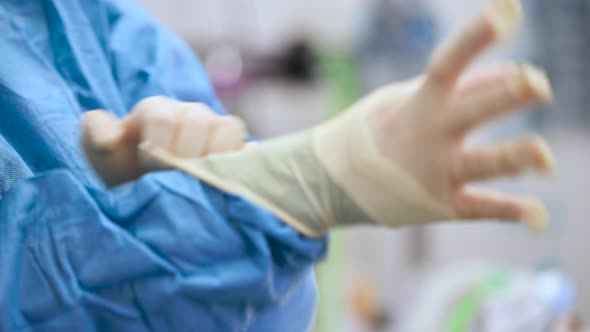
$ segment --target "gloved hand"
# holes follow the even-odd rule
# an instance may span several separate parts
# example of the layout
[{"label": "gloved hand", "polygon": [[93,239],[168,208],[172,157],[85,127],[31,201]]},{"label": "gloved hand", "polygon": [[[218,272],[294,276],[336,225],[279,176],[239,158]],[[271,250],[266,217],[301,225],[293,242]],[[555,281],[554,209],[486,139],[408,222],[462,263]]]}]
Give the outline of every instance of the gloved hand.
[{"label": "gloved hand", "polygon": [[215,153],[221,153],[237,150],[243,148],[246,131],[243,120],[233,116],[218,116],[204,104],[180,102],[164,97],[149,97],[138,103],[127,117],[121,120],[117,119],[109,112],[102,110],[91,111],[84,114],[82,121],[83,128],[82,144],[87,157],[99,175],[107,185],[112,186],[136,179],[146,172],[154,169],[157,165],[149,165],[147,160],[142,159],[138,151],[138,144],[142,141],[148,141],[162,149],[180,157],[194,158]]},{"label": "gloved hand", "polygon": [[512,197],[494,193],[478,193],[466,187],[470,182],[517,174],[529,170],[548,172],[554,169],[551,154],[543,140],[537,137],[514,140],[489,148],[470,150],[463,145],[469,131],[490,120],[531,104],[550,101],[552,97],[550,84],[543,72],[531,66],[508,64],[464,74],[468,66],[483,50],[514,31],[521,18],[521,7],[517,0],[494,0],[464,31],[437,50],[425,75],[409,82],[386,86],[360,101],[334,120],[305,132],[269,141],[232,153],[209,156],[199,159],[182,157],[161,149],[151,142],[144,142],[140,149],[150,158],[166,166],[181,169],[214,186],[241,195],[270,210],[285,222],[307,236],[321,236],[329,227],[362,223],[379,223],[391,226],[413,225],[446,220],[462,220],[502,219],[522,221],[534,229],[542,229],[549,220],[542,202],[532,198]]}]

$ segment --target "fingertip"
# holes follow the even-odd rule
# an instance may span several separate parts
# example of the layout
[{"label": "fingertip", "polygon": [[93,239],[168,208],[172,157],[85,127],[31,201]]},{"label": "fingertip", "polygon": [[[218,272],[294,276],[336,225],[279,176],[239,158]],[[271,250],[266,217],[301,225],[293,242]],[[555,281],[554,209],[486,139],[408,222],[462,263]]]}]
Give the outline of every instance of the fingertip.
[{"label": "fingertip", "polygon": [[541,69],[531,65],[523,64],[521,67],[521,76],[525,93],[533,95],[539,99],[544,102],[549,102],[553,100],[553,90],[549,79],[545,72]]},{"label": "fingertip", "polygon": [[539,102],[542,103],[549,103],[553,98],[553,92],[551,84],[545,72],[541,69],[529,64],[521,64],[519,67],[518,73],[512,78],[506,81],[506,86],[513,102],[518,103],[520,107]]},{"label": "fingertip", "polygon": [[523,202],[523,208],[520,220],[532,230],[536,232],[540,232],[545,230],[548,226],[550,221],[549,214],[543,203],[537,199],[525,199]]},{"label": "fingertip", "polygon": [[542,137],[534,135],[532,138],[536,151],[536,162],[537,170],[547,175],[554,173],[556,166],[556,162],[550,147]]},{"label": "fingertip", "polygon": [[83,125],[85,126],[89,126],[93,124],[95,120],[101,121],[104,118],[114,118],[114,116],[107,111],[102,109],[94,109],[96,110],[91,110],[83,113],[81,116],[81,120]]},{"label": "fingertip", "polygon": [[92,150],[92,152],[104,153],[112,151],[116,149],[117,145],[122,138],[124,133],[124,130],[119,121],[113,114],[104,110],[93,110],[82,115],[82,134],[85,148]]},{"label": "fingertip", "polygon": [[499,40],[504,39],[512,35],[517,29],[522,21],[523,11],[519,0],[489,0],[487,6],[485,13],[485,16],[491,24],[495,34],[496,39]]}]

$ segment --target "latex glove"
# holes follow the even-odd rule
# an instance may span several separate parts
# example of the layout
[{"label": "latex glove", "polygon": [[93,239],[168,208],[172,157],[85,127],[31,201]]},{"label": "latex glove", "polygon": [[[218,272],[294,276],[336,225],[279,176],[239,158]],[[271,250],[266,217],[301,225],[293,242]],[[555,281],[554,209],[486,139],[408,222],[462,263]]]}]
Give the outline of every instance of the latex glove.
[{"label": "latex glove", "polygon": [[162,164],[181,169],[217,187],[246,197],[273,212],[286,223],[307,236],[321,236],[329,227],[362,223],[379,223],[391,226],[414,225],[437,221],[467,219],[473,220],[502,219],[523,221],[533,229],[542,229],[549,220],[542,202],[536,199],[475,192],[465,186],[470,182],[517,174],[529,170],[548,172],[553,169],[551,154],[545,143],[538,137],[515,140],[484,149],[468,150],[464,145],[465,136],[474,128],[492,119],[533,103],[549,101],[552,97],[551,87],[543,72],[530,66],[507,64],[465,75],[468,65],[485,49],[513,31],[521,19],[521,6],[516,0],[498,0],[491,2],[482,15],[435,53],[430,67],[424,76],[413,81],[384,87],[356,104],[336,119],[306,132],[268,141],[238,152],[197,159],[179,158],[146,142],[141,147],[144,152]]},{"label": "latex glove", "polygon": [[112,186],[139,178],[143,174],[158,167],[142,157],[138,150],[138,144],[142,141],[149,141],[160,148],[181,157],[192,158],[213,154],[238,150],[243,147],[246,130],[243,120],[233,116],[218,116],[205,104],[180,102],[164,97],[157,96],[144,99],[134,107],[128,116],[120,120],[115,118],[113,114],[103,110],[96,110],[85,113],[82,119],[82,142],[85,153],[98,174],[108,186]]}]

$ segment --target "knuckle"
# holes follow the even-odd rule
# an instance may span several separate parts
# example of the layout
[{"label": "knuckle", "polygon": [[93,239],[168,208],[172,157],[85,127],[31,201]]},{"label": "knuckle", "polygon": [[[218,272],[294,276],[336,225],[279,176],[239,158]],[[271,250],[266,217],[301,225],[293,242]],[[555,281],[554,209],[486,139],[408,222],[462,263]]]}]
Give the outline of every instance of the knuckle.
[{"label": "knuckle", "polygon": [[456,63],[456,59],[453,59],[452,53],[453,44],[449,43],[444,43],[440,48],[436,50],[432,57],[427,71],[428,75],[428,79],[437,83],[445,83],[452,79],[456,70],[458,70]]},{"label": "knuckle", "polygon": [[159,107],[164,103],[169,101],[169,98],[165,96],[157,95],[159,96],[152,96],[145,98],[140,101],[134,106],[132,111],[135,112],[146,112],[155,108]]},{"label": "knuckle", "polygon": [[184,116],[183,120],[180,125],[186,130],[198,132],[208,132],[210,127],[212,123],[211,119],[205,117],[193,112],[190,112]]},{"label": "knuckle", "polygon": [[190,103],[186,103],[185,105],[185,109],[191,112],[192,112],[204,115],[211,115],[211,116],[215,114],[211,108],[206,104],[199,102],[192,102]]},{"label": "knuckle", "polygon": [[156,128],[166,127],[167,128],[172,126],[176,123],[175,117],[173,117],[171,113],[158,109],[151,109],[146,112],[145,116],[144,121],[147,125],[153,126],[154,130]]}]

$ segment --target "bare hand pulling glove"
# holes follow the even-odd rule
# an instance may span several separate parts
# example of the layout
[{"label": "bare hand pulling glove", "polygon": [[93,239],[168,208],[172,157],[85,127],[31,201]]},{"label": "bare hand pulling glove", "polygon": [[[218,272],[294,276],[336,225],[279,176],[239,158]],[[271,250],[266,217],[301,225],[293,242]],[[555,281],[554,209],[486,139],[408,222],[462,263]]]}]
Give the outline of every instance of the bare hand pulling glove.
[{"label": "bare hand pulling glove", "polygon": [[[469,131],[490,120],[535,103],[551,101],[552,95],[550,84],[543,72],[528,65],[519,66],[509,63],[467,74],[466,69],[481,52],[513,32],[521,20],[521,8],[517,0],[496,0],[490,2],[481,16],[437,51],[425,76],[407,82],[386,86],[358,102],[342,115],[329,122],[305,132],[268,141],[239,150],[239,143],[233,144],[230,153],[208,155],[180,153],[145,135],[139,152],[148,168],[156,166],[180,169],[218,188],[241,195],[268,209],[299,232],[311,237],[321,236],[330,227],[363,223],[372,223],[392,226],[415,225],[438,221],[465,219],[469,220],[498,219],[522,221],[533,229],[542,229],[549,222],[543,203],[535,199],[476,192],[465,186],[470,182],[517,174],[531,169],[549,173],[553,168],[552,155],[543,140],[537,137],[523,138],[484,149],[470,150],[463,145]],[[109,164],[89,153],[90,158],[101,174],[110,174]],[[194,141],[196,151],[202,151],[202,142]]]},{"label": "bare hand pulling glove", "polygon": [[110,186],[136,179],[158,165],[149,164],[149,160],[144,160],[137,150],[140,142],[147,141],[170,153],[182,158],[197,158],[214,153],[220,153],[238,150],[243,147],[246,128],[242,120],[233,116],[218,116],[204,104],[180,102],[164,97],[150,97],[140,102],[124,120],[118,120],[112,114],[102,110],[89,111],[84,115],[82,143],[87,156],[100,177]]}]

